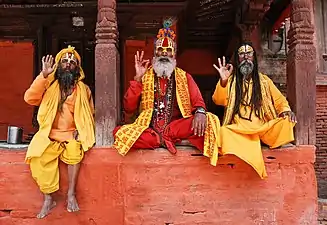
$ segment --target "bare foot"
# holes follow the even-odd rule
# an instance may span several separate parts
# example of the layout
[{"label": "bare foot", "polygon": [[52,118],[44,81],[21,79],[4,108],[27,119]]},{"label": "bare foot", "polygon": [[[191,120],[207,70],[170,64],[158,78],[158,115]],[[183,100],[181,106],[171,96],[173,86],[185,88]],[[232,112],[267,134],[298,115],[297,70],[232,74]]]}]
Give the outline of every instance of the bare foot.
[{"label": "bare foot", "polygon": [[52,200],[52,197],[48,195],[49,196],[45,196],[45,199],[42,207],[40,212],[37,216],[38,219],[41,219],[45,217],[49,214],[50,210],[56,206],[56,202]]},{"label": "bare foot", "polygon": [[76,212],[80,210],[76,199],[75,195],[68,195],[67,204],[67,211],[70,212]]},{"label": "bare foot", "polygon": [[281,146],[279,147],[281,148],[290,148],[295,147],[295,145],[291,143],[287,143],[289,144],[285,144]]}]

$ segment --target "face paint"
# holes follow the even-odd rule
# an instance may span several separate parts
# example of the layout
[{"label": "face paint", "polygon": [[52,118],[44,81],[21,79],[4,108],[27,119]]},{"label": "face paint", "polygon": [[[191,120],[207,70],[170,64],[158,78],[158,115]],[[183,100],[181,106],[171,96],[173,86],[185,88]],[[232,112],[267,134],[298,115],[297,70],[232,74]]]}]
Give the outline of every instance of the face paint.
[{"label": "face paint", "polygon": [[245,58],[246,56],[249,57],[253,57],[254,53],[254,49],[249,45],[242,45],[238,50],[238,54],[240,58]]},{"label": "face paint", "polygon": [[165,37],[163,38],[159,38],[156,42],[156,54],[160,54],[165,53],[172,55],[173,57],[175,53],[174,45],[174,41],[171,38]]},{"label": "face paint", "polygon": [[61,63],[69,63],[75,65],[77,65],[78,62],[75,56],[73,55],[75,54],[70,53],[66,53],[66,55],[65,53],[61,59]]}]

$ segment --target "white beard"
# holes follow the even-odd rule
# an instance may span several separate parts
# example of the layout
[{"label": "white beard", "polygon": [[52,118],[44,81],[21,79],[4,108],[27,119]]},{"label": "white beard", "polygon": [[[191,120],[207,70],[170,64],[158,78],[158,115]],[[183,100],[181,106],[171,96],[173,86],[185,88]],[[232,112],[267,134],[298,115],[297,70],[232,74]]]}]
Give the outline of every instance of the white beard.
[{"label": "white beard", "polygon": [[[160,56],[161,57],[154,57],[152,61],[153,68],[158,77],[163,77],[170,78],[176,67],[176,60],[174,59],[173,58]],[[165,59],[169,61],[161,61]]]},{"label": "white beard", "polygon": [[239,69],[241,73],[245,76],[247,76],[253,72],[254,66],[253,62],[248,60],[245,60],[241,62],[239,66]]}]

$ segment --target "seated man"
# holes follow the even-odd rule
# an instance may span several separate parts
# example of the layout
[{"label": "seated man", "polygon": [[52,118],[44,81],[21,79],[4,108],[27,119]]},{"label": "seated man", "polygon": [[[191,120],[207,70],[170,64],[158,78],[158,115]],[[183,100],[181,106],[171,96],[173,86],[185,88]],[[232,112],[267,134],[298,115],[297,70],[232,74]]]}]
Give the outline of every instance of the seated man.
[{"label": "seated man", "polygon": [[143,60],[143,52],[135,54],[135,63],[136,75],[124,97],[124,110],[129,114],[137,112],[140,105],[142,111],[134,123],[118,127],[114,131],[115,140],[114,146],[121,155],[125,155],[131,148],[136,149],[154,149],[162,146],[167,148],[172,154],[176,153],[175,143],[181,140],[186,139],[198,149],[204,152],[204,155],[210,157],[212,165],[216,165],[218,155],[219,139],[219,119],[213,114],[206,112],[205,105],[201,94],[196,84],[190,75],[181,69],[176,67],[176,43],[174,42],[175,34],[169,27],[159,30],[158,39],[155,44],[155,56],[152,62],[153,66],[148,69],[149,60]]},{"label": "seated man", "polygon": [[24,100],[31,105],[40,106],[37,117],[40,129],[34,136],[28,148],[26,156],[26,162],[30,164],[31,172],[41,191],[44,195],[44,204],[37,218],[44,218],[56,204],[51,195],[59,189],[59,172],[58,163],[59,159],[68,165],[68,171],[69,187],[67,195],[67,211],[72,212],[78,211],[79,209],[75,196],[75,188],[81,160],[83,159],[84,152],[90,149],[95,143],[94,116],[93,118],[94,109],[92,97],[90,89],[82,81],[85,76],[80,64],[81,58],[74,48],[69,46],[58,53],[55,59],[55,65],[53,62],[53,57],[48,55],[42,58],[42,62],[43,68],[40,75],[35,79],[31,86],[25,93]]},{"label": "seated man", "polygon": [[272,148],[278,147],[288,143],[294,140],[293,129],[296,122],[296,118],[289,105],[286,99],[267,76],[258,72],[258,67],[256,54],[252,46],[248,44],[243,44],[235,54],[236,71],[233,73],[233,67],[230,63],[226,65],[225,58],[218,60],[218,66],[214,65],[220,76],[220,80],[212,97],[215,104],[225,106],[225,113],[222,127],[220,131],[221,137],[221,154],[233,154],[251,165],[257,172],[262,179],[267,176],[265,168],[261,149],[260,140]]}]

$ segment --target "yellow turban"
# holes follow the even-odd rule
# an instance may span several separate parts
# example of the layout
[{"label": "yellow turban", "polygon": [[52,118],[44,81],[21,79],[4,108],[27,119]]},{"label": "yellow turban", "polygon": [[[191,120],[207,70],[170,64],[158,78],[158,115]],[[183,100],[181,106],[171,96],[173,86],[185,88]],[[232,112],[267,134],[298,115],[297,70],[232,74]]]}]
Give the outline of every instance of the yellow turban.
[{"label": "yellow turban", "polygon": [[81,58],[79,54],[75,49],[75,47],[69,45],[67,48],[63,49],[56,55],[55,60],[54,71],[50,74],[48,79],[49,79],[50,82],[49,83],[51,84],[55,77],[55,74],[61,59],[66,53],[70,53],[74,55],[74,56],[78,61],[79,72],[80,74],[79,81],[83,80],[85,77],[84,71],[83,70],[81,66]]}]

